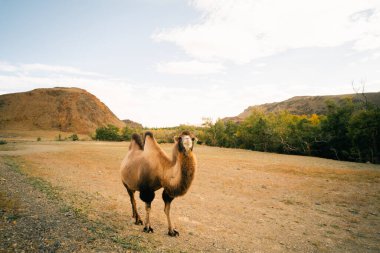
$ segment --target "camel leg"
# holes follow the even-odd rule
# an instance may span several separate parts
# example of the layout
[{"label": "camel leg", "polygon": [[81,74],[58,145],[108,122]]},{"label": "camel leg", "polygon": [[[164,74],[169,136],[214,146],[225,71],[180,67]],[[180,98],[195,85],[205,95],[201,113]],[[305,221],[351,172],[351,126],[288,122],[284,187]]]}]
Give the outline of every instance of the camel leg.
[{"label": "camel leg", "polygon": [[143,230],[144,232],[149,233],[153,233],[153,230],[151,226],[150,225],[150,218],[151,202],[153,201],[155,194],[153,191],[140,191],[140,198],[145,202],[146,206],[146,217],[145,226]]},{"label": "camel leg", "polygon": [[127,190],[130,197],[130,199],[132,207],[132,217],[135,218],[135,224],[138,225],[143,225],[143,223],[137,211],[136,202],[134,196],[135,191],[131,190],[123,183]]},{"label": "camel leg", "polygon": [[173,236],[171,237],[179,236],[179,232],[174,229],[171,222],[170,215],[170,207],[171,203],[174,198],[170,197],[164,189],[162,196],[163,200],[164,200],[165,206],[164,211],[167,217],[168,227],[168,235]]},{"label": "camel leg", "polygon": [[147,233],[148,233],[152,232],[153,234],[153,230],[151,226],[150,225],[150,217],[151,203],[146,203],[146,215],[145,226],[143,231]]}]

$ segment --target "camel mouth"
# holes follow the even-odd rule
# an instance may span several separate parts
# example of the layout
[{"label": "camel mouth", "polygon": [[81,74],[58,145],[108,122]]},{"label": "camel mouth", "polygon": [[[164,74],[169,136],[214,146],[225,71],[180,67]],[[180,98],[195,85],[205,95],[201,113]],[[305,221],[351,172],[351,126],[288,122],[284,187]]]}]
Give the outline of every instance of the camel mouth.
[{"label": "camel mouth", "polygon": [[191,143],[189,144],[184,144],[186,143],[183,144],[186,151],[191,151],[192,149],[192,144]]}]

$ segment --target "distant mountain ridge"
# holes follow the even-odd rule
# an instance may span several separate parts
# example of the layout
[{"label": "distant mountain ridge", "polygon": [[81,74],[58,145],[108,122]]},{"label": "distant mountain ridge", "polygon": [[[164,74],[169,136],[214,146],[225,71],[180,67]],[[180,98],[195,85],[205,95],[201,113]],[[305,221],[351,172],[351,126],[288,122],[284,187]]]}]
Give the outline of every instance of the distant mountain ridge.
[{"label": "distant mountain ridge", "polygon": [[350,98],[355,102],[359,102],[367,99],[367,101],[376,105],[380,107],[380,92],[370,92],[372,93],[356,94],[333,95],[325,96],[299,96],[293,97],[287,100],[280,102],[269,103],[260,105],[250,106],[237,116],[225,118],[224,120],[242,121],[252,113],[252,111],[257,110],[263,111],[264,113],[268,113],[281,111],[285,110],[293,114],[300,115],[322,114],[326,114],[327,110],[326,102],[330,100],[339,104],[345,99]]},{"label": "distant mountain ridge", "polygon": [[55,130],[85,134],[92,134],[97,128],[108,124],[112,124],[120,128],[126,125],[114,115],[110,109],[95,96],[85,90],[77,88],[65,88],[57,87],[55,88],[43,88],[30,91],[10,94],[0,95],[0,129],[45,130]]},{"label": "distant mountain ridge", "polygon": [[128,119],[124,119],[126,120],[122,120],[126,125],[127,126],[131,128],[140,129],[144,128],[143,127],[143,125],[141,124]]}]

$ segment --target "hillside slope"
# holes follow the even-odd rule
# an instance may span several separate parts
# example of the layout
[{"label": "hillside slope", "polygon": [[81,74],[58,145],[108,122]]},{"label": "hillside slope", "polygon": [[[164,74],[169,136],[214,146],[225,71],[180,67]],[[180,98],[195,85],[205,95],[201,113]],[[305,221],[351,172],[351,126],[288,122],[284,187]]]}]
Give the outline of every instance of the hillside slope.
[{"label": "hillside slope", "polygon": [[[344,95],[316,96],[297,96],[281,102],[268,103],[266,104],[251,106],[246,109],[236,117],[226,118],[238,121],[243,119],[247,117],[251,114],[253,110],[260,110],[266,113],[275,112],[279,111],[286,110],[293,114],[300,115],[309,115],[314,113],[317,114],[324,114],[327,112],[327,108],[326,101],[333,101],[339,104],[345,99],[352,98],[354,102],[364,101],[364,96],[360,94],[346,94]],[[368,101],[369,102],[380,106],[380,92],[374,92],[372,93],[366,93],[364,94]]]},{"label": "hillside slope", "polygon": [[97,127],[112,124],[118,127],[123,127],[125,124],[116,117],[105,104],[104,104],[96,97],[83,89],[75,88],[44,88],[25,92],[0,95],[0,129],[13,129],[34,130],[38,129],[47,130],[56,130],[86,134],[93,133]]},{"label": "hillside slope", "polygon": [[127,126],[131,128],[140,129],[144,128],[143,127],[143,125],[137,122],[131,121],[133,120],[126,119],[124,120],[122,120],[126,125]]}]

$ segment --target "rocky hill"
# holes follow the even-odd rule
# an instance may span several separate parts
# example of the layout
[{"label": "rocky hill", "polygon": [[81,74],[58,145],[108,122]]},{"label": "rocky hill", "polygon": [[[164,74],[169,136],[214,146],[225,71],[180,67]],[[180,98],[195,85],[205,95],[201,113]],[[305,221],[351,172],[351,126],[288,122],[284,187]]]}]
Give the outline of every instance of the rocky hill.
[{"label": "rocky hill", "polygon": [[279,111],[286,110],[293,114],[300,115],[309,115],[314,113],[317,114],[324,114],[327,112],[327,108],[326,101],[333,101],[338,104],[342,103],[344,99],[351,98],[355,102],[364,102],[366,98],[368,102],[375,104],[375,105],[380,106],[380,92],[372,92],[374,93],[354,94],[337,95],[325,96],[297,96],[281,102],[268,103],[266,104],[251,106],[246,109],[236,117],[225,118],[225,120],[229,120],[240,121],[249,116],[253,110],[260,110],[266,113],[275,112]]},{"label": "rocky hill", "polygon": [[97,128],[108,124],[112,124],[120,128],[125,126],[124,122],[120,121],[110,110],[106,105],[102,103],[99,99],[85,90],[77,88],[43,88],[25,92],[0,95],[0,129],[45,130],[55,130],[85,134],[92,134]]},{"label": "rocky hill", "polygon": [[142,129],[143,127],[143,125],[141,124],[128,119],[124,119],[126,120],[122,120],[126,125],[127,126],[131,128],[138,129]]}]

